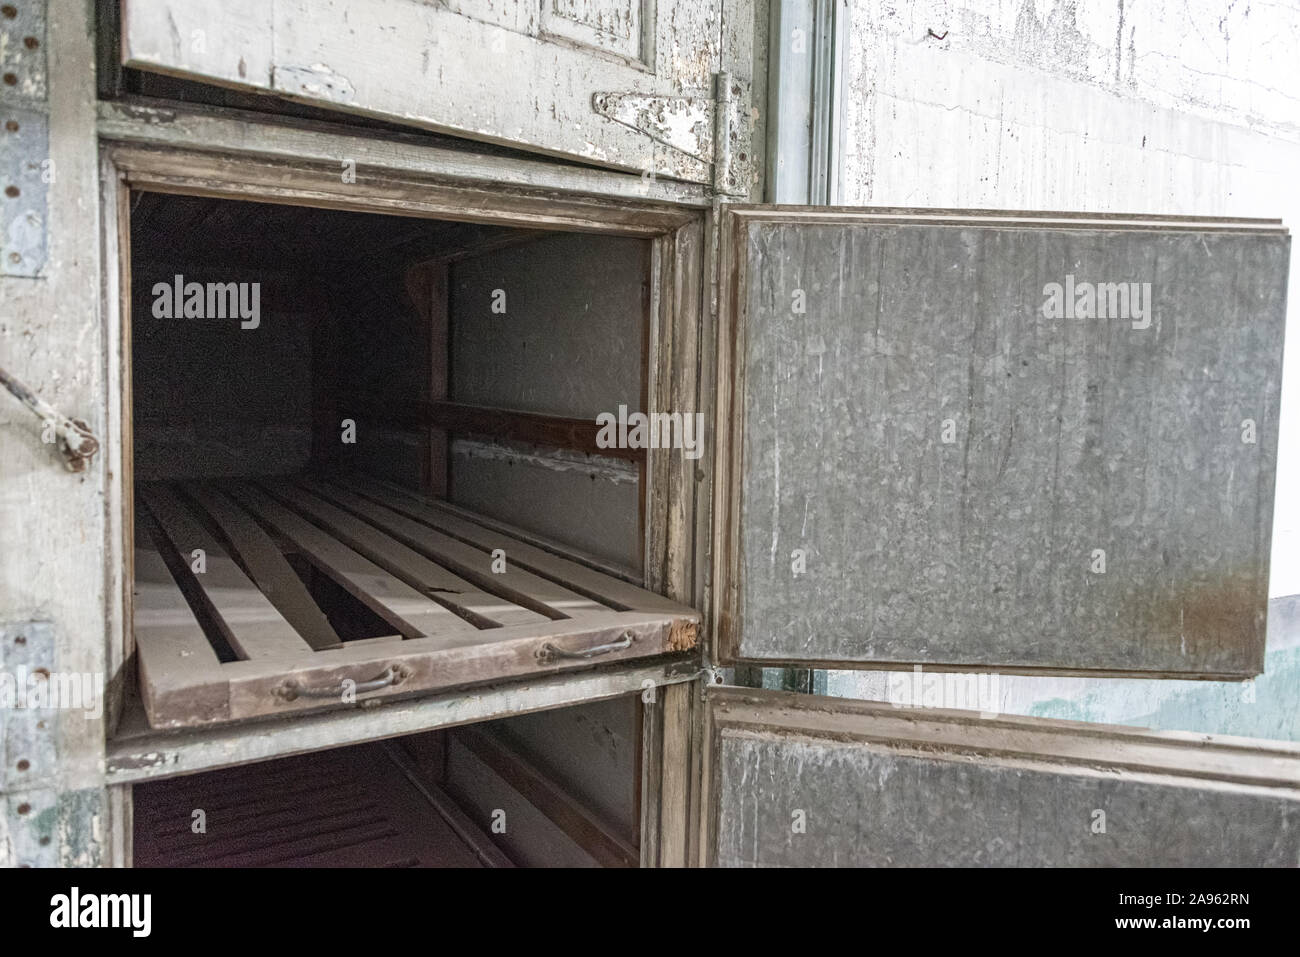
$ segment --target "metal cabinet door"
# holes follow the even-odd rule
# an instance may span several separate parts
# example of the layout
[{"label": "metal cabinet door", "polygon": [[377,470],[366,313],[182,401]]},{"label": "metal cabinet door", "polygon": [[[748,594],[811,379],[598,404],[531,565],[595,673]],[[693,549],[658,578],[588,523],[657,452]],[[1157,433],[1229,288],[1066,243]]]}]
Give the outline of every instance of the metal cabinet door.
[{"label": "metal cabinet door", "polygon": [[721,322],[717,533],[713,544],[721,662],[842,668],[923,666],[1035,673],[1245,678],[1262,670],[1289,238],[1278,221],[734,206],[723,225],[726,303]]},{"label": "metal cabinet door", "polygon": [[1300,744],[1163,732],[1033,718],[982,716],[975,712],[904,709],[885,704],[761,690],[716,688],[707,692],[703,862],[720,866],[1295,866],[1300,865]]},{"label": "metal cabinet door", "polygon": [[[122,61],[128,66],[277,96],[584,162],[702,183],[713,183],[715,74],[728,70],[727,96],[738,119],[748,115],[756,10],[751,0],[710,0],[371,0],[363,4],[340,0],[122,0]],[[752,149],[741,141],[727,144],[746,161],[729,170],[728,192],[745,193]]]}]

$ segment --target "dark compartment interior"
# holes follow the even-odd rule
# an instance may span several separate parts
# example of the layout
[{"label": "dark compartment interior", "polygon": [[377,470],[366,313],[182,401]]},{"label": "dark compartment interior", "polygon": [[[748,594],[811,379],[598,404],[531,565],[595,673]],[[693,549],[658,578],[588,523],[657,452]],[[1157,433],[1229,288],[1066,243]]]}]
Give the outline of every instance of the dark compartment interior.
[{"label": "dark compartment interior", "polygon": [[[592,448],[589,425],[598,413],[644,408],[650,245],[644,240],[152,193],[135,193],[131,209],[133,457],[135,482],[358,472],[425,492],[558,545],[633,580],[641,572],[643,469],[635,453]],[[257,319],[185,316],[190,282],[209,290],[214,284],[248,284],[243,304],[252,305],[252,284],[257,284]]]},{"label": "dark compartment interior", "polygon": [[[131,431],[136,537],[134,624],[138,650],[149,627],[174,640],[177,615],[199,625],[219,664],[252,665],[285,652],[260,615],[283,616],[312,648],[324,654],[419,636],[305,544],[354,549],[459,627],[497,628],[636,609],[604,586],[560,579],[548,563],[557,555],[625,588],[642,578],[644,455],[592,447],[596,414],[645,408],[651,244],[643,240],[175,195],[135,193],[131,209]],[[134,787],[137,865],[633,865],[639,841],[640,704],[633,698],[529,715],[500,722],[232,768]],[[482,529],[504,530],[539,556],[531,566],[517,547],[509,586],[471,565],[488,553]],[[208,721],[202,694],[178,685],[170,701]],[[150,677],[141,663],[142,698],[151,707]],[[196,542],[204,548],[206,568],[193,567]],[[202,810],[207,831],[195,833],[194,815]],[[435,533],[439,548],[416,552]]]},{"label": "dark compartment interior", "polygon": [[226,769],[134,787],[134,865],[140,867],[510,867],[517,866],[628,867],[638,865],[639,829],[640,703],[631,697]]}]

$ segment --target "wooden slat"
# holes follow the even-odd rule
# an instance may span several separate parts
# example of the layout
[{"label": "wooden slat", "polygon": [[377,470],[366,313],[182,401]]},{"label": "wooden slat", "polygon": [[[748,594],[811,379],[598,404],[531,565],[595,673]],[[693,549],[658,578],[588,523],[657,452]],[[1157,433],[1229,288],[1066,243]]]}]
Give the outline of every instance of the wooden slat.
[{"label": "wooden slat", "polygon": [[[218,657],[152,539],[144,518],[137,513],[135,532],[133,611],[133,633],[140,666],[142,695],[153,726],[177,726],[223,720],[229,717],[228,686]],[[169,715],[166,722],[152,719],[154,715]]]},{"label": "wooden slat", "polygon": [[482,628],[548,621],[549,617],[516,604],[505,597],[482,590],[394,538],[300,487],[285,481],[262,482],[262,487],[288,507],[327,526],[332,535],[375,563],[425,593],[437,592],[435,600],[456,610]]},{"label": "wooden slat", "polygon": [[385,483],[342,477],[333,481],[397,511],[429,524],[447,534],[483,549],[503,548],[516,563],[544,577],[563,582],[569,587],[616,608],[643,611],[656,611],[698,617],[693,610],[672,600],[619,580],[467,520],[437,503]]},{"label": "wooden slat", "polygon": [[[333,501],[415,549],[424,553],[482,587],[502,593],[513,601],[536,609],[551,618],[567,617],[576,618],[586,614],[608,612],[609,608],[555,583],[515,566],[511,552],[506,551],[506,570],[500,573],[493,573],[491,552],[464,543],[399,513],[332,484],[309,481],[304,486]],[[557,613],[548,614],[542,609],[554,609]]]},{"label": "wooden slat", "polygon": [[185,486],[187,493],[202,506],[231,543],[251,578],[310,646],[316,650],[341,647],[342,641],[272,538],[245,511],[223,494],[200,483],[190,483]]},{"label": "wooden slat", "polygon": [[303,555],[406,637],[427,636],[444,639],[449,646],[471,643],[480,631],[442,606],[434,602],[369,560],[280,505],[253,486],[233,483],[227,490],[232,497],[264,522],[272,526],[303,551]]},{"label": "wooden slat", "polygon": [[279,657],[310,651],[310,647],[212,536],[170,489],[160,483],[141,486],[139,494],[179,554],[180,560],[190,568],[192,550],[202,549],[205,554],[205,572],[191,574],[207,602],[213,624],[227,643],[244,659]]}]

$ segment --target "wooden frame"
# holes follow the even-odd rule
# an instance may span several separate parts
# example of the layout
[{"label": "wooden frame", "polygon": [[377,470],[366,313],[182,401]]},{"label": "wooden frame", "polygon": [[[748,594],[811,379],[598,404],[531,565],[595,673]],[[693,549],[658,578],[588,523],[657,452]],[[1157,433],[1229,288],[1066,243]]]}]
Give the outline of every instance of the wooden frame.
[{"label": "wooden frame", "polygon": [[[700,320],[701,277],[695,265],[703,233],[701,212],[644,202],[613,201],[576,190],[607,182],[618,193],[631,178],[617,174],[577,175],[564,193],[523,188],[503,189],[498,181],[512,163],[495,159],[475,167],[464,154],[411,147],[395,150],[392,144],[315,130],[301,134],[309,162],[289,162],[287,140],[295,134],[283,124],[263,124],[279,153],[266,156],[267,142],[245,137],[235,144],[237,120],[211,118],[206,111],[171,119],[210,134],[209,147],[223,148],[222,153],[175,147],[177,127],[162,129],[119,106],[101,103],[102,133],[105,139],[104,172],[117,187],[105,201],[105,226],[120,251],[128,249],[125,196],[133,189],[232,198],[474,222],[508,224],[648,237],[654,240],[653,316],[656,328],[651,336],[651,408],[693,413],[700,398],[695,362],[682,364],[681,357],[696,355]],[[692,555],[680,543],[688,541],[694,503],[693,466],[678,450],[650,450],[647,488],[646,585],[687,602],[693,599]],[[124,554],[131,555],[134,523],[130,518],[129,276],[119,255],[118,298],[105,303],[112,329],[120,330],[114,343],[122,358],[123,406],[117,411],[123,440],[119,473],[125,477]],[[325,156],[359,152],[356,183],[344,183]],[[440,175],[437,160],[455,159],[455,166]],[[529,178],[515,169],[515,181]]]},{"label": "wooden frame", "polygon": [[[703,411],[712,422],[708,370],[713,341],[706,331],[707,275],[716,233],[708,187],[531,159],[486,155],[422,142],[419,136],[353,131],[344,126],[139,99],[98,103],[105,283],[103,306],[111,375],[107,427],[110,443],[109,522],[120,548],[122,624],[111,627],[110,659],[113,669],[107,780],[121,827],[130,830],[130,783],[607,698],[655,687],[662,694],[675,684],[694,685],[700,672],[697,660],[610,664],[593,670],[537,676],[477,688],[472,697],[456,691],[396,699],[381,709],[357,708],[301,713],[256,721],[257,734],[248,734],[240,722],[178,732],[150,731],[124,672],[133,659],[133,515],[131,429],[129,198],[133,188],[513,225],[550,227],[650,237],[652,262],[647,357],[647,410]],[[697,464],[672,451],[650,451],[643,507],[645,585],[686,603],[705,603],[707,573],[700,559],[708,525],[708,444],[705,459]],[[660,739],[647,734],[642,772],[643,809],[658,809]],[[341,156],[356,161],[359,183],[345,188],[337,174]],[[130,864],[129,833],[115,844],[118,864]],[[405,200],[384,199],[387,187],[398,187]],[[411,190],[422,190],[429,203],[411,203]],[[643,846],[642,861],[653,866],[659,859]],[[648,705],[647,728],[661,708]]]}]

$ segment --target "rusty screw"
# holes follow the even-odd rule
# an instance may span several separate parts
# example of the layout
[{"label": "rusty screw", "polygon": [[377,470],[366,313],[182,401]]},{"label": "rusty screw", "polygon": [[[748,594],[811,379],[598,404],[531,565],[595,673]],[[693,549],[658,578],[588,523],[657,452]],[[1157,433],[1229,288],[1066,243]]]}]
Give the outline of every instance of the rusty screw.
[{"label": "rusty screw", "polygon": [[31,809],[30,803],[22,803],[17,806],[16,810],[19,815],[25,815],[29,813]]},{"label": "rusty screw", "polygon": [[14,198],[20,195],[20,191],[18,187],[10,185],[5,188],[5,195],[11,198]]},{"label": "rusty screw", "polygon": [[25,645],[27,641],[26,636],[20,634],[15,637],[15,644],[21,645]]},{"label": "rusty screw", "polygon": [[3,81],[6,85],[15,86],[18,82],[16,74],[11,72],[3,74]]},{"label": "rusty screw", "polygon": [[39,45],[39,41],[33,36],[28,36],[24,38],[23,42],[26,48],[30,50],[38,49]]},{"label": "rusty screw", "polygon": [[9,19],[14,19],[17,15],[17,9],[12,5],[6,4],[0,8],[0,14],[2,14]]},{"label": "rusty screw", "polygon": [[5,124],[5,129],[9,132],[17,132],[19,129],[19,123],[15,120],[9,119]]},{"label": "rusty screw", "polygon": [[30,762],[26,759],[21,759],[16,763],[17,771],[27,771],[30,766]]}]

